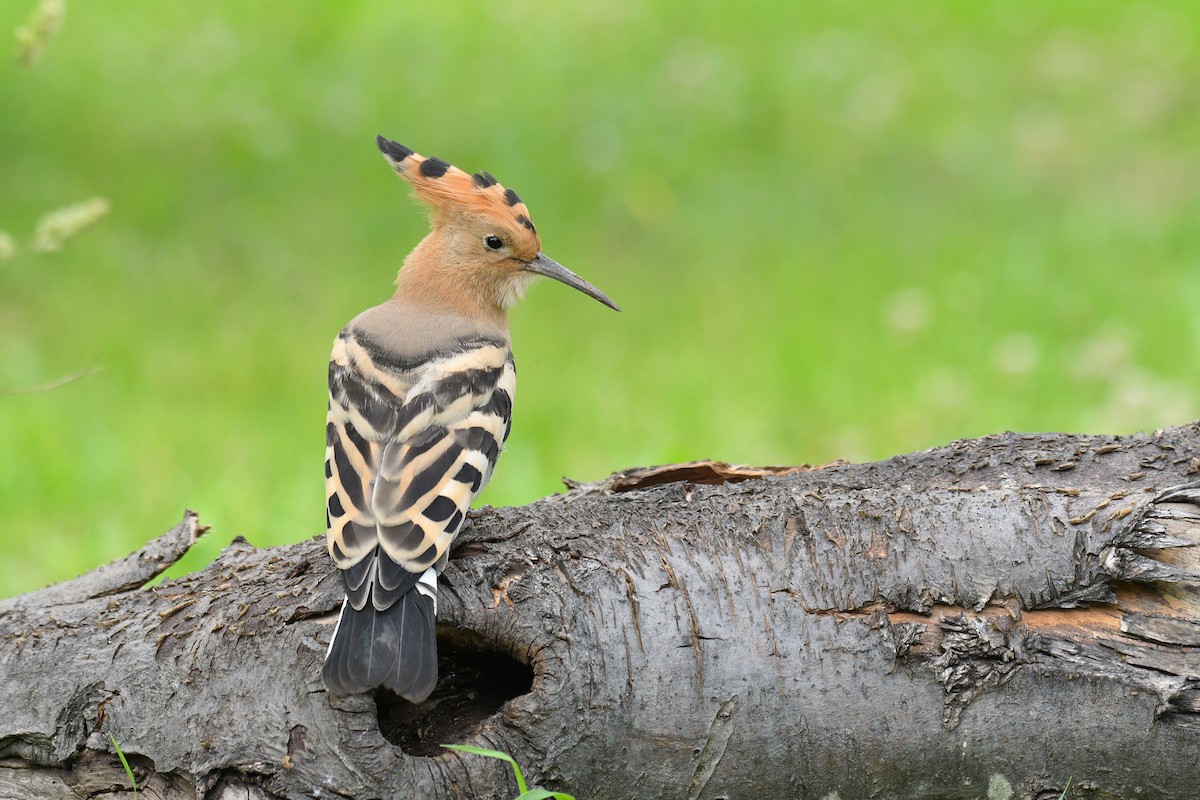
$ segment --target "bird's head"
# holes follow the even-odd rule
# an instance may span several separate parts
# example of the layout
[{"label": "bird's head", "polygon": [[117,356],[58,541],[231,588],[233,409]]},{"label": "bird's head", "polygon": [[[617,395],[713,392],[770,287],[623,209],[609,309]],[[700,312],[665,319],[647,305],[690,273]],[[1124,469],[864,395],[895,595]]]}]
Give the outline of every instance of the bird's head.
[{"label": "bird's head", "polygon": [[514,191],[501,185],[487,172],[469,174],[439,159],[421,156],[404,146],[379,135],[377,145],[394,170],[413,187],[413,195],[431,209],[432,231],[407,259],[399,277],[401,291],[424,292],[439,300],[476,304],[503,312],[521,298],[528,283],[536,276],[547,276],[577,289],[615,310],[621,310],[604,293],[576,274],[541,253],[541,242],[528,210]]}]

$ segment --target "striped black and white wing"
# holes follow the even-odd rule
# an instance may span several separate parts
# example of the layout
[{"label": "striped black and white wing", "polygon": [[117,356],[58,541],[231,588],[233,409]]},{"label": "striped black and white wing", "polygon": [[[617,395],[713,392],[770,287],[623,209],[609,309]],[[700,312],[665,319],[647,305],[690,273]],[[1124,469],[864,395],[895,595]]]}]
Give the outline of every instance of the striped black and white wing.
[{"label": "striped black and white wing", "polygon": [[404,646],[421,650],[424,662],[432,660],[434,603],[415,605],[421,596],[436,600],[435,564],[438,572],[475,496],[487,482],[510,429],[515,370],[507,340],[486,338],[457,340],[419,360],[396,358],[349,328],[338,337],[331,359],[326,469],[329,550],[336,565],[343,570],[348,610],[370,614],[370,632],[380,627],[372,612],[387,612],[404,599],[425,617],[423,644],[415,642],[416,632],[395,619],[399,641],[397,653],[376,633],[368,635],[367,620],[343,617],[327,660],[326,682],[334,692],[347,693],[387,685],[406,696],[422,694],[429,675],[408,679],[393,661],[418,658],[403,655]]}]

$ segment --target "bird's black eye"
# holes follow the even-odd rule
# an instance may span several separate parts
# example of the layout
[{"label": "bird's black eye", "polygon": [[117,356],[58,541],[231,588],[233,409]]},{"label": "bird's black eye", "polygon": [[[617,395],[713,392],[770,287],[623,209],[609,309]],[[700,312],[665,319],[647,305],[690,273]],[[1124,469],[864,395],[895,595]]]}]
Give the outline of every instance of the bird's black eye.
[{"label": "bird's black eye", "polygon": [[503,241],[498,236],[490,235],[484,239],[485,246],[492,250],[499,250],[503,245]]}]

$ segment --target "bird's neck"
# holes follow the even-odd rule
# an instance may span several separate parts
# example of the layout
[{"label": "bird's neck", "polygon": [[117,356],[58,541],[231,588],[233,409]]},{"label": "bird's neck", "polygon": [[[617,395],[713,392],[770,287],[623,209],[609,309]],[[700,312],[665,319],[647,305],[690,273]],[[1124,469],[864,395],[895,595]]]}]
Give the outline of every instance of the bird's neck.
[{"label": "bird's neck", "polygon": [[465,263],[452,252],[444,238],[437,235],[436,231],[427,236],[407,257],[398,275],[395,299],[403,304],[420,307],[436,313],[460,315],[484,325],[494,326],[507,332],[507,316],[502,297],[495,283],[480,264]]}]

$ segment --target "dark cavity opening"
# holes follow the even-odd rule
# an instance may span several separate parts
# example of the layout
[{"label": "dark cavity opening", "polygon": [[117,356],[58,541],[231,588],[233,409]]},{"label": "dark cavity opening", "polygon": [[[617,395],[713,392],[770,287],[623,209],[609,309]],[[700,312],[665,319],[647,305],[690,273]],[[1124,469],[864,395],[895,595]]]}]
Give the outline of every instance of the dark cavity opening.
[{"label": "dark cavity opening", "polygon": [[476,633],[439,625],[438,634],[438,657],[439,679],[433,694],[421,704],[414,704],[385,689],[376,690],[375,695],[379,728],[385,739],[412,756],[436,756],[446,752],[439,745],[457,743],[468,737],[480,723],[497,712],[505,702],[529,692],[532,687],[533,672],[531,667],[495,650],[487,649],[484,640]]}]

